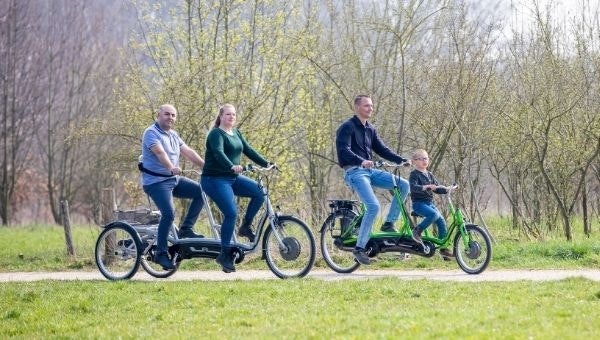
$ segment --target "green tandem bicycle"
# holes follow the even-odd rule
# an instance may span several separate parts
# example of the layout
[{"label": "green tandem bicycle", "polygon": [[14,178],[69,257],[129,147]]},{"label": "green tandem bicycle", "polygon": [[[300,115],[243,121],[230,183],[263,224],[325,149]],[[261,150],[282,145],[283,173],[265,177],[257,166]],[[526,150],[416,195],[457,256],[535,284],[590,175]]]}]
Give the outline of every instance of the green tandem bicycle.
[{"label": "green tandem bicycle", "polygon": [[[462,211],[453,204],[451,195],[458,185],[443,187],[448,190],[447,197],[449,214],[452,222],[448,224],[448,235],[443,238],[438,238],[426,229],[422,237],[423,243],[415,242],[412,238],[412,232],[414,225],[401,198],[401,194],[396,181],[396,176],[393,176],[394,185],[392,192],[400,206],[399,232],[371,232],[369,241],[366,247],[368,257],[374,257],[381,253],[393,252],[414,254],[425,257],[432,257],[438,249],[446,248],[453,249],[454,256],[460,268],[468,274],[479,274],[487,268],[491,259],[492,249],[490,237],[486,231],[477,225],[465,221]],[[366,209],[364,204],[351,200],[334,199],[328,200],[331,211],[320,229],[320,246],[324,260],[331,269],[339,273],[353,273],[360,265],[354,258],[352,251],[355,247],[359,228]],[[376,167],[385,168],[395,168],[405,166],[405,164],[392,164],[384,162],[376,162]],[[413,211],[412,216],[418,217]]]}]

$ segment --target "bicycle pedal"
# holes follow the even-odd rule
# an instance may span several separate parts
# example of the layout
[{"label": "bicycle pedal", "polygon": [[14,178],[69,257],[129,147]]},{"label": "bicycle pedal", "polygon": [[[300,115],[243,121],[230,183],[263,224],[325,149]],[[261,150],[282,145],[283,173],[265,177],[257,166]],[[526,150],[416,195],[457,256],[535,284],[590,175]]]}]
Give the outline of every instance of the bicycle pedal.
[{"label": "bicycle pedal", "polygon": [[121,240],[117,241],[117,245],[120,246],[128,247],[132,245],[133,244],[133,240],[129,239],[124,239],[126,240]]}]

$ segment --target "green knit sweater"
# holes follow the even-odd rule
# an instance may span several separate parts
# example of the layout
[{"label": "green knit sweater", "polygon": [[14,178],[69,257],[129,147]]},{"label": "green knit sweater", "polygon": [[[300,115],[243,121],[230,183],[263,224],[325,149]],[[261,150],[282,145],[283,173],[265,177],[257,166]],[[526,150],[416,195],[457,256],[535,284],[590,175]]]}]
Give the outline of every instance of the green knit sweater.
[{"label": "green knit sweater", "polygon": [[219,128],[213,128],[209,133],[207,137],[206,144],[205,162],[202,174],[204,176],[216,176],[233,177],[238,176],[230,168],[235,165],[241,165],[240,161],[242,153],[254,162],[261,166],[265,167],[269,164],[264,158],[249,145],[237,128],[232,130],[233,135],[229,135],[223,130]]}]

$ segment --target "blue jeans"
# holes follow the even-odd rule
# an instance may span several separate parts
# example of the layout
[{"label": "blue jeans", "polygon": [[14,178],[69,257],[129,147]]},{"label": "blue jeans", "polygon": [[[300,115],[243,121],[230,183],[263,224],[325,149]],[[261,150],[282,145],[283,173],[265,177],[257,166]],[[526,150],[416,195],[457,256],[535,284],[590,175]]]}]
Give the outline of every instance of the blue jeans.
[{"label": "blue jeans", "polygon": [[250,224],[258,212],[264,202],[264,195],[257,182],[243,175],[239,175],[235,177],[201,176],[201,185],[206,194],[212,199],[223,214],[223,219],[221,227],[221,245],[223,250],[229,248],[235,227],[237,216],[237,206],[235,200],[235,196],[247,197],[251,198],[246,211],[244,222]]},{"label": "blue jeans", "polygon": [[[345,172],[344,179],[348,186],[354,190],[359,197],[360,201],[366,205],[366,212],[362,220],[356,246],[358,248],[365,248],[369,240],[369,235],[376,217],[380,209],[380,205],[376,197],[372,187],[376,187],[391,190],[393,189],[393,175],[388,172],[376,169],[369,169],[356,167],[350,169]],[[385,222],[393,223],[399,218],[400,210],[396,197],[394,197],[392,201],[390,209]],[[409,185],[408,181],[400,177],[396,176],[396,181],[401,193],[403,202],[409,193]]]},{"label": "blue jeans", "polygon": [[170,227],[173,223],[175,215],[175,209],[172,197],[192,199],[185,218],[180,225],[180,229],[193,228],[203,206],[202,193],[202,189],[198,183],[187,178],[178,176],[156,183],[144,186],[143,187],[144,192],[150,196],[161,213],[161,218],[158,225],[157,244],[157,252],[163,252],[167,251],[167,239]]},{"label": "blue jeans", "polygon": [[415,227],[421,230],[425,229],[434,222],[436,223],[438,230],[438,238],[443,239],[447,234],[446,222],[445,222],[444,218],[438,210],[434,203],[431,201],[412,201],[412,208],[418,215],[423,216],[423,220]]}]

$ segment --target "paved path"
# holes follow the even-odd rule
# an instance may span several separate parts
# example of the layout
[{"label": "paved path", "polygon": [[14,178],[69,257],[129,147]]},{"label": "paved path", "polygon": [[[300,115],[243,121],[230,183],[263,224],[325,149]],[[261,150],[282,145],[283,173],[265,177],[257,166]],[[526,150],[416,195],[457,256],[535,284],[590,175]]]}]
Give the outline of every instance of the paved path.
[{"label": "paved path", "polygon": [[[360,269],[351,274],[340,274],[327,270],[312,270],[307,277],[328,281],[350,279],[361,280],[388,277],[394,277],[405,280],[415,280],[422,279],[444,281],[479,282],[500,281],[516,281],[520,280],[539,281],[545,281],[560,280],[573,277],[583,277],[595,281],[600,281],[600,270],[488,270],[478,275],[470,275],[458,270],[445,271],[437,270],[376,270]],[[156,280],[171,281],[212,281],[237,280],[277,279],[278,278],[268,270],[240,270],[234,273],[226,274],[220,271],[181,271],[166,279],[157,279],[150,276],[140,268],[132,280],[152,281]],[[0,273],[0,282],[24,282],[46,280],[107,280],[97,271],[91,272],[22,272]]]}]

